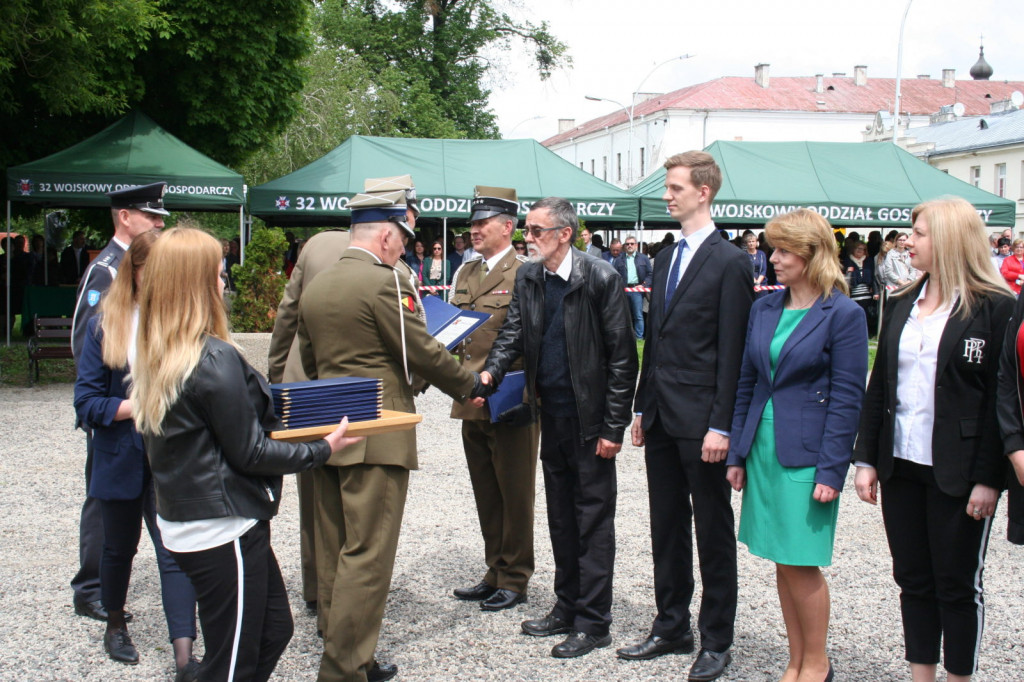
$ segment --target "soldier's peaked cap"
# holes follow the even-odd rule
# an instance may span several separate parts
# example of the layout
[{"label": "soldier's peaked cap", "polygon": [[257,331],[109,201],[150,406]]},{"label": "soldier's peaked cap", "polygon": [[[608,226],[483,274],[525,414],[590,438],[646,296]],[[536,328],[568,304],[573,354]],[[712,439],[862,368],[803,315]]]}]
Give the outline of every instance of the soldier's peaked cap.
[{"label": "soldier's peaked cap", "polygon": [[157,182],[149,184],[128,187],[107,193],[111,201],[111,207],[115,209],[134,209],[153,214],[169,217],[170,213],[163,207],[163,197],[166,191],[167,182]]},{"label": "soldier's peaked cap", "polygon": [[378,222],[392,222],[399,226],[410,238],[416,235],[406,221],[406,206],[405,192],[401,190],[357,194],[348,202],[348,207],[351,211],[351,224]]},{"label": "soldier's peaked cap", "polygon": [[364,180],[364,193],[371,193],[383,192],[400,190],[405,192],[406,205],[413,210],[414,214],[418,217],[420,213],[417,198],[417,193],[410,174],[405,175],[385,177],[381,178],[368,178]]},{"label": "soldier's peaked cap", "polygon": [[515,189],[484,186],[475,186],[474,191],[474,197],[472,203],[471,221],[481,220],[498,215],[518,216],[519,207],[517,193]]}]

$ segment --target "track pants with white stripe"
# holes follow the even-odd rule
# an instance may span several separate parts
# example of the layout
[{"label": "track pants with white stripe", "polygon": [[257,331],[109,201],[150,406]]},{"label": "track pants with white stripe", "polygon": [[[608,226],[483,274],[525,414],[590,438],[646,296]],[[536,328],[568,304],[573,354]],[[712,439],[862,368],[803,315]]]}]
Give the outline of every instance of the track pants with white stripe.
[{"label": "track pants with white stripe", "polygon": [[912,663],[938,664],[942,648],[944,668],[951,674],[970,675],[977,671],[979,649],[984,625],[983,572],[991,519],[974,520],[966,512],[969,496],[956,497],[945,494],[938,487],[931,467],[896,459],[893,476],[881,486],[883,519],[892,556],[894,577],[901,590],[901,608],[904,631],[906,660]]},{"label": "track pants with white stripe", "polygon": [[293,622],[285,587],[277,561],[270,544],[270,525],[268,521],[261,521],[237,540],[208,550],[185,553],[172,552],[173,557],[192,582],[195,589],[205,648],[205,653],[198,677],[205,682],[263,682],[268,680],[293,634]]}]

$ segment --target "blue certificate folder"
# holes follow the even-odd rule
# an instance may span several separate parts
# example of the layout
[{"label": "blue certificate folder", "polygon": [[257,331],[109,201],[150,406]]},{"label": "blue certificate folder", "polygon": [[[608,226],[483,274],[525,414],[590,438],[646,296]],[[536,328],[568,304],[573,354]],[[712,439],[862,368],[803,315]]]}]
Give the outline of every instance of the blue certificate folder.
[{"label": "blue certificate folder", "polygon": [[286,430],[337,423],[346,415],[351,422],[379,419],[382,402],[382,383],[380,379],[357,377],[341,377],[337,378],[271,385],[275,413],[282,421]]},{"label": "blue certificate folder", "polygon": [[490,414],[491,423],[498,422],[498,416],[505,411],[522,403],[524,395],[525,383],[525,375],[523,370],[507,372],[497,391],[486,399]]},{"label": "blue certificate folder", "polygon": [[476,329],[490,318],[491,314],[461,309],[444,301],[438,296],[424,296],[422,301],[426,318],[428,333],[443,343],[447,349],[451,350]]}]

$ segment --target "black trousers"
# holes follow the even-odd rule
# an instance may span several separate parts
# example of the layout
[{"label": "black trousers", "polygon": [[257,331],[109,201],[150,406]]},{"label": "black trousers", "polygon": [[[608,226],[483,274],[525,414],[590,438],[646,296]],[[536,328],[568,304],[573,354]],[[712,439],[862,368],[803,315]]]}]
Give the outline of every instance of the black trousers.
[{"label": "black trousers", "polygon": [[93,452],[91,433],[90,429],[85,429],[87,453],[85,469],[86,497],[81,510],[80,519],[79,552],[79,570],[70,583],[73,590],[75,601],[86,603],[101,600],[100,581],[100,565],[104,542],[102,517],[99,500],[88,496]]},{"label": "black trousers", "polygon": [[695,528],[702,592],[698,623],[701,646],[720,653],[732,646],[737,603],[737,556],[733,510],[731,506],[731,489],[725,477],[725,462],[707,463],[701,461],[702,440],[675,439],[663,430],[659,417],[646,435],[645,455],[649,494],[656,605],[658,611],[651,634],[676,640],[691,629],[690,604],[694,590],[692,527]]},{"label": "black trousers", "polygon": [[137,551],[144,520],[155,550],[160,577],[163,608],[168,627],[170,641],[183,637],[196,638],[195,612],[196,608],[195,592],[187,575],[183,572],[163,545],[155,514],[155,494],[150,479],[144,485],[144,494],[138,498],[129,500],[99,500],[102,515],[104,535],[103,553],[100,567],[102,604],[107,611],[124,609],[132,569],[133,559]]},{"label": "black trousers", "polygon": [[610,627],[615,547],[614,519],[617,494],[615,460],[596,456],[597,438],[581,442],[579,422],[576,418],[559,418],[542,413],[540,457],[544,476],[549,528],[556,570],[554,588],[557,602],[551,613],[570,624],[573,630],[600,637],[607,635]]},{"label": "black trousers", "polygon": [[970,496],[952,497],[939,490],[931,467],[896,458],[893,476],[881,486],[883,519],[892,556],[894,577],[901,590],[901,609],[904,631],[906,660],[912,663],[938,664],[941,644],[945,670],[955,675],[971,675],[976,672],[984,618],[982,573],[992,517],[976,521],[965,513]]},{"label": "black trousers", "polygon": [[174,558],[191,580],[196,592],[205,646],[205,654],[199,670],[199,678],[205,682],[265,682],[271,675],[293,634],[293,622],[284,582],[276,558],[270,545],[270,526],[268,521],[261,521],[235,541],[207,550],[195,552],[171,552]]}]

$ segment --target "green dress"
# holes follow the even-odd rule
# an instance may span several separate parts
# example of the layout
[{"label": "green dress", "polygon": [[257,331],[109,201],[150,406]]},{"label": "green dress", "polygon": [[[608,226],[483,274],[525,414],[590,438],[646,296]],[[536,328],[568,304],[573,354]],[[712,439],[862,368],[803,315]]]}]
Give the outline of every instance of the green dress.
[{"label": "green dress", "polygon": [[[738,537],[752,554],[785,565],[810,566],[826,566],[831,564],[839,499],[824,504],[813,500],[815,467],[787,467],[780,464],[775,449],[773,402],[769,399],[762,414],[746,464],[746,484],[743,491],[741,518]],[[770,346],[771,371],[773,378],[779,355],[787,339],[805,315],[808,310],[783,310]]]}]

